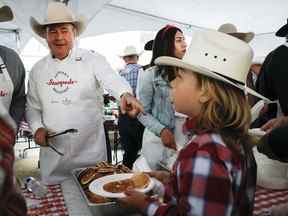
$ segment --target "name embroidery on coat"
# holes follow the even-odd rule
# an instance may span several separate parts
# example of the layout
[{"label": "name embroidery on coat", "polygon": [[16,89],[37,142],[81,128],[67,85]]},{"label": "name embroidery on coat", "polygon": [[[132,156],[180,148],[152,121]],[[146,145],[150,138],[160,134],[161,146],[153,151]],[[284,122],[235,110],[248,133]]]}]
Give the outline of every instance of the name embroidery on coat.
[{"label": "name embroidery on coat", "polygon": [[66,73],[62,71],[58,71],[54,77],[55,78],[50,79],[46,84],[50,86],[52,86],[53,91],[59,94],[61,94],[68,91],[70,86],[74,85],[78,82],[76,80],[72,80],[67,73]]}]

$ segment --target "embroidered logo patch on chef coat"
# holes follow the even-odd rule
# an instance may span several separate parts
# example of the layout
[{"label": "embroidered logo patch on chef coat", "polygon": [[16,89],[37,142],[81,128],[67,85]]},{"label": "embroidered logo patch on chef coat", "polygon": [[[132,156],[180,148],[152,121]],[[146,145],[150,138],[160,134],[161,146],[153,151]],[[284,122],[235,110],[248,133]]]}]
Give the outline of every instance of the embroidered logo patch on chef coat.
[{"label": "embroidered logo patch on chef coat", "polygon": [[52,86],[52,88],[56,93],[61,94],[68,91],[70,87],[76,84],[77,82],[76,80],[72,80],[67,73],[66,73],[62,71],[58,71],[54,77],[55,78],[50,79],[47,83],[47,85]]}]

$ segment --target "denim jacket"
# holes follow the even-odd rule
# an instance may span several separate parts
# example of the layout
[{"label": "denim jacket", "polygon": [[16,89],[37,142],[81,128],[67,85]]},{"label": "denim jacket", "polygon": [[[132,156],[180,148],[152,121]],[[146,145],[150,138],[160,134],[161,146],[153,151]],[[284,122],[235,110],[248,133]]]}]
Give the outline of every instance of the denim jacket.
[{"label": "denim jacket", "polygon": [[140,113],[138,116],[139,121],[147,128],[156,135],[160,137],[160,133],[164,128],[168,128],[174,131],[175,123],[175,111],[172,105],[169,90],[170,92],[170,88],[167,82],[162,77],[159,72],[159,66],[153,66],[144,71],[141,71],[138,86],[138,97],[142,104],[143,104],[145,113]]}]

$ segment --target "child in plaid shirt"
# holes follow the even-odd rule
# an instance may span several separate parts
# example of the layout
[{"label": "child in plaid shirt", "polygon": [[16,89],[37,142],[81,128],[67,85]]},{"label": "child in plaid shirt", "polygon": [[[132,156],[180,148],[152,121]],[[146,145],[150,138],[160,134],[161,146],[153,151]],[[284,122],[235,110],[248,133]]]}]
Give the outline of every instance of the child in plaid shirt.
[{"label": "child in plaid shirt", "polygon": [[256,185],[256,165],[250,144],[250,138],[248,134],[248,130],[251,118],[246,92],[259,97],[262,96],[245,86],[246,76],[249,70],[253,54],[249,45],[231,36],[215,31],[200,31],[193,35],[190,47],[182,60],[170,57],[158,57],[155,64],[175,66],[175,72],[167,74],[167,78],[170,82],[172,99],[176,110],[189,116],[191,121],[189,125],[193,125],[192,129],[195,134],[187,146],[180,151],[171,173],[165,172],[153,172],[149,174],[164,183],[165,191],[163,202],[135,191],[126,191],[126,197],[119,200],[124,204],[138,208],[143,213],[149,215],[210,215],[217,216],[240,215],[247,216],[252,215],[255,189]]}]

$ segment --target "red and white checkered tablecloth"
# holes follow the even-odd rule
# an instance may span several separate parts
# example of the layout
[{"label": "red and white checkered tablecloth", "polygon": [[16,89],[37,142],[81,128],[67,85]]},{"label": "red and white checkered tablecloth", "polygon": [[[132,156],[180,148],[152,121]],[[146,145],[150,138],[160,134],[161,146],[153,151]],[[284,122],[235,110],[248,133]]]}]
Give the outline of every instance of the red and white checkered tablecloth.
[{"label": "red and white checkered tablecloth", "polygon": [[28,208],[28,216],[69,216],[68,211],[66,206],[65,203],[61,188],[61,185],[49,185],[48,188],[48,192],[46,196],[40,199],[36,198],[33,194],[25,189],[22,189],[23,194],[26,199],[30,199],[38,201],[40,201],[38,205]]},{"label": "red and white checkered tablecloth", "polygon": [[287,203],[288,205],[288,190],[276,190],[266,189],[258,186],[255,194],[254,209],[254,216],[262,216],[265,211],[266,210],[270,208],[274,205],[278,205],[280,204]]}]

